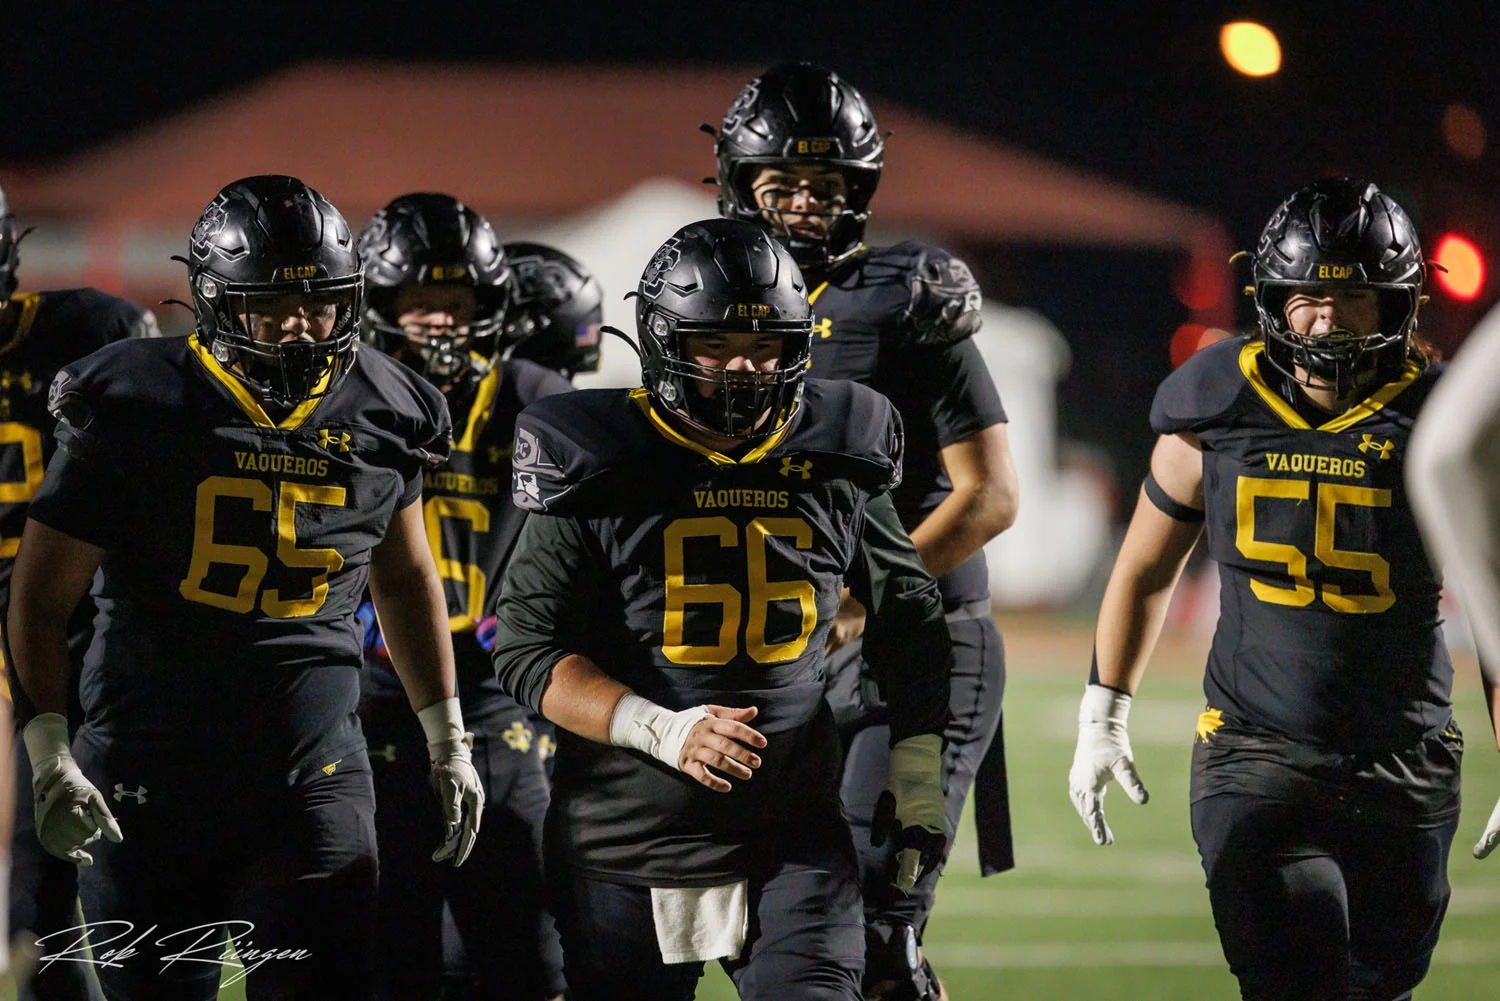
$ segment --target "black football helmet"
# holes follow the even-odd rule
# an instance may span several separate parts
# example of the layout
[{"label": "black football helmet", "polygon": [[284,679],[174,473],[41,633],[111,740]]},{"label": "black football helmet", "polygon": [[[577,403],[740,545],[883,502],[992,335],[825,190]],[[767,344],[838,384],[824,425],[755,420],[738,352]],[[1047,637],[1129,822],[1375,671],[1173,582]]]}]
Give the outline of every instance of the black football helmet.
[{"label": "black football helmet", "polygon": [[[348,370],[358,336],[363,283],[352,235],[342,214],[322,195],[296,178],[280,175],[263,175],[237,180],[223,189],[205,210],[192,231],[187,259],[197,338],[219,362],[276,406],[289,407],[330,391]],[[331,332],[324,341],[258,341],[246,327],[244,317],[258,313],[269,300],[284,300],[290,297],[306,298],[308,307],[331,314]]]},{"label": "black football helmet", "polygon": [[[789,252],[760,226],[737,219],[711,219],[684,226],[658,249],[643,273],[636,294],[636,315],[644,384],[658,408],[690,426],[715,435],[749,440],[774,434],[790,420],[802,396],[809,361],[813,320],[804,278]],[[777,369],[767,372],[732,372],[695,363],[687,356],[683,340],[691,334],[762,332],[779,334],[783,340]],[[712,395],[701,395],[698,384],[712,386]]]},{"label": "black football helmet", "polygon": [[4,191],[0,188],[0,305],[10,298],[17,288],[18,282],[16,274],[19,262],[18,246],[21,236],[17,231]]},{"label": "black football helmet", "polygon": [[506,319],[503,337],[507,357],[527,359],[570,376],[582,372],[596,372],[599,366],[603,292],[597,280],[579,261],[555,248],[537,243],[513,242],[504,246],[514,277],[515,299]]},{"label": "black football helmet", "polygon": [[[1414,333],[1425,268],[1417,233],[1406,212],[1372,183],[1343,178],[1320,180],[1299,190],[1280,205],[1261,233],[1253,257],[1254,298],[1265,343],[1267,360],[1288,378],[1305,386],[1315,377],[1344,394],[1376,377],[1393,378],[1405,363]],[[1373,289],[1378,298],[1380,321],[1377,332],[1362,335],[1336,329],[1320,336],[1299,334],[1288,327],[1284,307],[1296,288],[1337,289]]]},{"label": "black football helmet", "polygon": [[[778,64],[748,84],[730,107],[716,136],[720,212],[723,216],[759,222],[785,244],[801,267],[824,272],[851,256],[860,246],[883,164],[884,141],[869,106],[859,91],[832,71],[808,62]],[[847,202],[828,214],[828,228],[820,239],[792,232],[775,209],[758,204],[750,185],[762,167],[806,164],[836,168],[846,179]]]},{"label": "black football helmet", "polygon": [[[376,213],[358,237],[358,251],[365,271],[367,336],[375,346],[402,359],[439,387],[450,387],[475,367],[487,367],[498,349],[498,339],[512,296],[512,272],[503,246],[485,217],[447,194],[415,193],[400,196]],[[452,328],[403,328],[396,310],[396,295],[403,286],[451,285],[472,288],[476,297],[473,316]]]}]

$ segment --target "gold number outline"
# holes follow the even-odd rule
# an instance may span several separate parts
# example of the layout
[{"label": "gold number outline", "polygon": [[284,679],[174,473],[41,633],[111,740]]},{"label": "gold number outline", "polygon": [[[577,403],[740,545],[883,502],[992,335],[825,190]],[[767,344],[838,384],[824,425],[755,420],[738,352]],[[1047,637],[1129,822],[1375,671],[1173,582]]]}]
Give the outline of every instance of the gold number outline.
[{"label": "gold number outline", "polygon": [[[0,503],[30,503],[44,479],[45,470],[41,432],[28,425],[13,421],[0,423],[0,445],[17,444],[22,448],[24,480],[0,481]],[[0,558],[14,558],[18,553],[20,536],[10,538],[0,537]]]},{"label": "gold number outline", "polygon": [[425,531],[441,578],[462,583],[467,589],[467,615],[449,617],[450,632],[469,632],[484,614],[484,602],[487,589],[487,575],[476,565],[443,556],[441,524],[443,518],[469,521],[476,534],[486,534],[490,529],[491,511],[479,500],[438,496],[425,500],[423,508]]}]

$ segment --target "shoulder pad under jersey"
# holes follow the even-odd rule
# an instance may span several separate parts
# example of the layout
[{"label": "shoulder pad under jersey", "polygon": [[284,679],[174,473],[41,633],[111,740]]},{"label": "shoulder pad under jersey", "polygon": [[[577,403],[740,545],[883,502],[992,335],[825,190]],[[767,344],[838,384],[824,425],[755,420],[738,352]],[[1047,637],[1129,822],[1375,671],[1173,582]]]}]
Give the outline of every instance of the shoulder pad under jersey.
[{"label": "shoulder pad under jersey", "polygon": [[917,241],[906,241],[883,250],[882,256],[888,264],[904,257],[909,295],[907,307],[899,316],[898,330],[912,343],[922,345],[941,345],[962,341],[977,332],[981,325],[982,294],[976,279],[964,261],[945,250]]},{"label": "shoulder pad under jersey", "polygon": [[1156,434],[1173,434],[1196,431],[1220,421],[1234,406],[1248,384],[1240,366],[1241,353],[1249,342],[1245,337],[1227,339],[1198,351],[1167,377],[1158,388],[1150,413],[1150,425]]},{"label": "shoulder pad under jersey", "polygon": [[643,431],[638,406],[627,391],[618,389],[593,389],[554,394],[535,400],[518,416],[512,458],[512,500],[522,510],[567,514],[578,512],[584,497],[596,494],[592,488],[608,480],[614,471],[643,468],[631,458],[643,453],[650,444]]},{"label": "shoulder pad under jersey", "polygon": [[770,458],[798,453],[821,453],[873,494],[892,489],[900,484],[904,446],[904,431],[899,414],[887,398],[873,389],[852,381],[810,379],[806,380],[802,404],[803,412],[788,438],[773,451]]}]

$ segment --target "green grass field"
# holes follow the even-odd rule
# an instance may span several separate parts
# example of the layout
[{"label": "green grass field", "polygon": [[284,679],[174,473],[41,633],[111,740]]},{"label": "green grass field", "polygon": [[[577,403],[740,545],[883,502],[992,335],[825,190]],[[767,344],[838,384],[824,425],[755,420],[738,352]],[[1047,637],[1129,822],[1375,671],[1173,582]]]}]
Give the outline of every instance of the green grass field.
[{"label": "green grass field", "polygon": [[[1138,808],[1115,789],[1106,801],[1117,844],[1096,848],[1073,810],[1065,788],[1076,732],[1075,719],[1090,643],[1088,630],[1009,616],[1001,624],[1008,641],[1010,679],[1006,699],[1006,723],[1018,865],[1014,872],[982,881],[977,874],[972,826],[967,820],[940,888],[937,908],[927,933],[927,948],[955,1001],[995,999],[1121,1001],[1209,1001],[1239,997],[1219,949],[1188,818],[1187,789],[1190,743],[1201,700],[1202,641],[1165,642],[1133,708],[1130,729],[1139,767],[1152,799]],[[1447,1001],[1484,1001],[1500,995],[1500,858],[1478,863],[1468,853],[1500,791],[1500,755],[1494,750],[1471,658],[1462,658],[1456,699],[1458,719],[1469,739],[1464,813],[1450,868],[1454,896],[1432,970],[1416,997]],[[697,992],[702,1001],[731,1001],[736,993],[715,965]],[[222,991],[221,998],[239,1001],[244,994],[237,988]]]},{"label": "green grass field", "polygon": [[[1202,643],[1166,644],[1133,706],[1130,726],[1138,767],[1151,796],[1148,806],[1136,807],[1115,787],[1105,801],[1116,844],[1097,848],[1071,806],[1065,783],[1075,741],[1077,704],[1088,664],[1088,632],[1046,640],[1006,621],[1010,674],[1005,710],[1018,869],[989,879],[979,879],[971,823],[966,820],[940,888],[925,944],[954,1001],[1021,999],[1028,1001],[1212,1001],[1239,997],[1218,945],[1196,849],[1190,835],[1187,794],[1190,743],[1201,704]],[[1478,1001],[1500,997],[1500,857],[1477,863],[1469,853],[1500,793],[1500,756],[1495,750],[1471,658],[1458,664],[1457,718],[1468,739],[1464,812],[1450,867],[1454,894],[1432,970],[1415,998]],[[728,1001],[736,996],[726,977],[714,967],[697,994],[703,1001]]]}]

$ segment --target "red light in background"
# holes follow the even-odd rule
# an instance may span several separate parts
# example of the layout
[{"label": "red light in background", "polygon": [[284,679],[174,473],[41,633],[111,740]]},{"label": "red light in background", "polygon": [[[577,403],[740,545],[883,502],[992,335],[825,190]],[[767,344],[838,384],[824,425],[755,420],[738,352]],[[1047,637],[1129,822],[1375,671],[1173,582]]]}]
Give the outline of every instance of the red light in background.
[{"label": "red light in background", "polygon": [[1201,311],[1209,310],[1218,305],[1223,297],[1226,283],[1222,268],[1215,262],[1202,255],[1194,255],[1179,262],[1173,271],[1171,282],[1176,299],[1190,310]]},{"label": "red light in background", "polygon": [[1437,283],[1453,298],[1467,302],[1476,298],[1482,289],[1485,277],[1484,259],[1473,243],[1460,235],[1449,233],[1441,238],[1433,259],[1443,270],[1436,270]]}]

